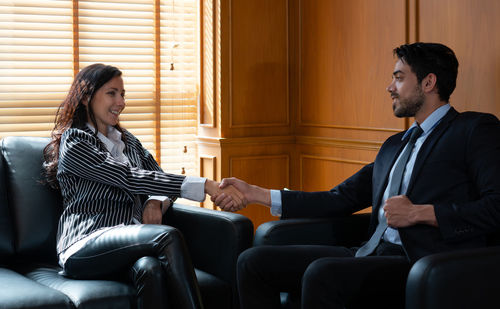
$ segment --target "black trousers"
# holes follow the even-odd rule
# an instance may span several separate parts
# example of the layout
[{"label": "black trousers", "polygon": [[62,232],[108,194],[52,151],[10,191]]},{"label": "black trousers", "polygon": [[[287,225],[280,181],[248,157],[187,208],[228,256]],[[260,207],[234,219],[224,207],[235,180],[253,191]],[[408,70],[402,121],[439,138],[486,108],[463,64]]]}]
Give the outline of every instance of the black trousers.
[{"label": "black trousers", "polygon": [[199,290],[191,261],[181,233],[173,227],[162,225],[130,225],[114,227],[86,243],[86,245],[67,259],[64,268],[65,273],[69,276],[82,279],[91,279],[100,278],[114,274],[127,272],[137,291],[139,308],[172,308],[202,308],[202,304]]},{"label": "black trousers", "polygon": [[298,246],[269,246],[255,247],[247,250],[241,254],[238,260],[237,275],[241,309],[253,308],[257,309],[280,308],[280,292],[287,292],[303,309],[336,308],[404,308],[404,295],[406,280],[410,267],[401,247],[382,242],[374,256],[359,258],[354,257],[355,250],[343,247],[302,245]]}]

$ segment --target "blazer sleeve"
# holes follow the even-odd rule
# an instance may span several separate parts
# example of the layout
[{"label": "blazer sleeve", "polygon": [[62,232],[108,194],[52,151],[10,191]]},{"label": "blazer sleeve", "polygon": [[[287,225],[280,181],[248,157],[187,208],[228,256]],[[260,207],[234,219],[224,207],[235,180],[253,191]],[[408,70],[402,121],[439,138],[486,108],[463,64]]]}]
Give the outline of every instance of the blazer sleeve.
[{"label": "blazer sleeve", "polygon": [[313,192],[291,191],[281,191],[282,195],[282,218],[304,218],[327,217],[346,216],[372,205],[372,185],[373,163],[365,166],[355,174],[340,184],[329,191]]},{"label": "blazer sleeve", "polygon": [[152,156],[148,153],[149,157],[144,153],[147,166],[151,170],[136,168],[128,164],[117,161],[106,151],[101,150],[95,137],[79,129],[69,129],[63,135],[61,141],[58,170],[58,173],[69,173],[78,177],[121,188],[133,194],[160,195],[167,195],[171,197],[176,197],[180,196],[180,189],[185,176],[165,173],[159,168],[158,164],[151,162]]},{"label": "blazer sleeve", "polygon": [[500,123],[497,118],[489,114],[483,114],[470,124],[470,131],[464,142],[466,143],[465,166],[472,184],[470,190],[476,192],[477,198],[469,201],[456,201],[452,203],[434,204],[435,213],[441,233],[444,239],[454,241],[464,240],[497,231],[500,227]]}]

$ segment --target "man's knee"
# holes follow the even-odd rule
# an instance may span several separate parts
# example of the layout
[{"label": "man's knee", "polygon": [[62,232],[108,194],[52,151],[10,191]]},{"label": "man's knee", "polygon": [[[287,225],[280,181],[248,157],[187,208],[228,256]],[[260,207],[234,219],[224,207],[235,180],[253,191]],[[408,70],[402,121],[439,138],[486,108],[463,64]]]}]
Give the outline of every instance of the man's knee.
[{"label": "man's knee", "polygon": [[[322,258],[312,262],[306,269],[303,276],[302,283],[303,289],[308,289],[312,288],[316,289],[321,288],[331,288],[334,283],[332,279],[334,279],[331,274],[332,272],[336,273],[335,268],[335,264],[331,262],[331,258]],[[334,275],[333,277],[339,277]]]},{"label": "man's knee", "polygon": [[342,258],[321,258],[313,262],[309,265],[304,273],[302,281],[302,304],[303,308],[343,308],[350,293],[346,293],[349,289],[350,284],[348,279],[349,275],[344,266]]},{"label": "man's knee", "polygon": [[256,262],[259,258],[259,251],[260,251],[258,247],[254,247],[256,248],[250,248],[246,250],[239,255],[237,263],[238,267],[238,269],[246,269],[251,265],[255,264]]},{"label": "man's knee", "polygon": [[255,272],[261,267],[266,265],[266,262],[262,259],[266,256],[264,247],[253,247],[255,248],[250,248],[246,250],[238,256],[237,267],[238,275],[241,276],[246,274],[249,272]]}]

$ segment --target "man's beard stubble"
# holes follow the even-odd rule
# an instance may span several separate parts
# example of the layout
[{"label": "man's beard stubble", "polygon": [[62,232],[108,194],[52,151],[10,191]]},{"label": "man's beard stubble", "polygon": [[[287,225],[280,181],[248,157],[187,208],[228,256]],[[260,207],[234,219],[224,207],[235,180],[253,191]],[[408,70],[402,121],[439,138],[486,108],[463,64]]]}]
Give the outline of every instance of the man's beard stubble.
[{"label": "man's beard stubble", "polygon": [[417,84],[414,95],[408,98],[404,99],[400,98],[398,94],[397,97],[399,100],[399,106],[393,105],[394,116],[401,118],[404,117],[414,117],[419,110],[420,110],[423,105],[425,98],[424,94],[420,86]]}]

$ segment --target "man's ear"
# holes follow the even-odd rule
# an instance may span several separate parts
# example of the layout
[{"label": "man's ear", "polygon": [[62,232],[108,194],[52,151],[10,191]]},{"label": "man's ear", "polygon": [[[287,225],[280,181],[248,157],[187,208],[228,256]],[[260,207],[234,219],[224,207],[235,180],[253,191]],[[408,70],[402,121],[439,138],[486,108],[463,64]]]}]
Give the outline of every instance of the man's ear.
[{"label": "man's ear", "polygon": [[437,90],[437,77],[434,73],[430,73],[422,80],[421,84],[422,90],[425,92],[429,92],[433,90],[435,87]]}]

